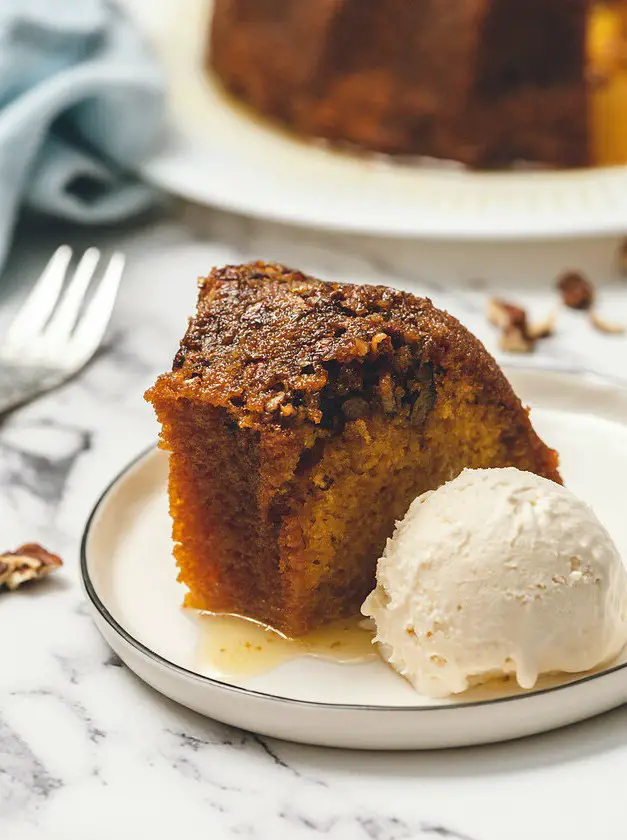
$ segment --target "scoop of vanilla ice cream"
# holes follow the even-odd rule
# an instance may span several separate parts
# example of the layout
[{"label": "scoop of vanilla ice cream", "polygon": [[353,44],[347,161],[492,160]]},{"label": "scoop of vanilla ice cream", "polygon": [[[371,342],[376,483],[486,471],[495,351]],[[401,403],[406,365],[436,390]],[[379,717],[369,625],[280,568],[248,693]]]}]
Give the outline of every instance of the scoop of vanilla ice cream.
[{"label": "scoop of vanilla ice cream", "polygon": [[609,535],[590,508],[561,485],[516,468],[464,470],[456,479],[415,499],[397,528],[377,566],[377,586],[362,605],[362,613],[373,618],[382,655],[422,693],[437,698],[458,692],[497,675],[513,673],[522,688],[532,688],[541,673],[586,671],[616,656],[627,641],[627,571]]}]

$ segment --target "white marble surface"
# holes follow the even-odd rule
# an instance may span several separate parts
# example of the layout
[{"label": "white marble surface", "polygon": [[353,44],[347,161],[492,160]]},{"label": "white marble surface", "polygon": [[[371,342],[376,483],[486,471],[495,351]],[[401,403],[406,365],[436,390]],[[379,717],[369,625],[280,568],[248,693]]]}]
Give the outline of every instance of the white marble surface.
[{"label": "white marble surface", "polygon": [[[193,836],[302,840],[326,836],[335,840],[407,840],[411,838],[451,838],[455,840],[623,840],[627,835],[624,795],[627,776],[627,707],[567,730],[504,745],[436,753],[388,754],[353,753],[290,745],[229,729],[176,706],[138,681],[103,644],[87,614],[78,576],[78,547],[85,519],[103,487],[125,462],[155,437],[156,427],[141,392],[170,361],[195,299],[195,278],[214,264],[257,256],[277,258],[329,278],[388,282],[430,294],[437,304],[450,308],[494,349],[494,335],[482,316],[487,291],[474,282],[488,277],[488,284],[526,302],[539,317],[553,305],[552,278],[565,265],[585,268],[602,286],[602,309],[627,321],[627,285],[612,272],[613,241],[524,246],[420,245],[308,234],[218,214],[187,214],[192,229],[176,220],[156,219],[122,231],[80,231],[24,224],[8,272],[1,281],[0,329],[49,251],[62,240],[123,248],[130,261],[107,341],[95,361],[75,381],[0,422],[0,548],[37,539],[65,557],[65,571],[41,585],[0,598],[0,839],[18,840],[98,840],[106,838]],[[581,315],[566,313],[559,321],[559,332],[528,363],[584,367],[627,380],[627,338],[609,338],[592,332]]]}]

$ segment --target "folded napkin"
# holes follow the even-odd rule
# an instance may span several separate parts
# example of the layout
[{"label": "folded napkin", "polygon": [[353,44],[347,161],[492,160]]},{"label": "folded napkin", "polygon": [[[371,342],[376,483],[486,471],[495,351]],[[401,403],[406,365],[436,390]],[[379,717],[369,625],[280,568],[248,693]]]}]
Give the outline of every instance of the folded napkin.
[{"label": "folded napkin", "polygon": [[163,111],[163,82],[159,68],[138,33],[116,7],[105,0],[0,0],[0,268],[4,261],[17,211],[21,205],[81,223],[111,222],[142,210],[151,200],[151,191],[128,174],[141,158],[151,150],[160,133]]}]

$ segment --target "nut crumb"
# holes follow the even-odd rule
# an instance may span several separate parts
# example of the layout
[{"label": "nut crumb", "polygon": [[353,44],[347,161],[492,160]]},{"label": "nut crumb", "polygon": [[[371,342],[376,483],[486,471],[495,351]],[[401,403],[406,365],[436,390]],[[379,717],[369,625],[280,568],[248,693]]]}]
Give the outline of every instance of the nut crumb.
[{"label": "nut crumb", "polygon": [[381,403],[385,413],[389,415],[393,415],[397,413],[397,406],[391,379],[390,373],[385,373],[381,378],[379,382],[379,394]]},{"label": "nut crumb", "polygon": [[557,283],[557,287],[561,293],[563,304],[570,308],[584,310],[590,309],[594,301],[594,290],[592,284],[580,272],[574,271],[568,271],[558,278]]},{"label": "nut crumb", "polygon": [[380,332],[373,337],[371,341],[371,345],[372,351],[376,353],[380,345],[385,342],[389,345],[391,345],[391,340],[389,336],[384,332]]},{"label": "nut crumb", "polygon": [[49,552],[39,544],[29,543],[21,546],[13,552],[6,552],[0,555],[0,587],[5,586],[10,590],[14,590],[27,581],[44,577],[62,566],[62,560],[56,555]]},{"label": "nut crumb", "polygon": [[279,409],[286,396],[285,392],[280,391],[273,397],[269,399],[266,403],[265,408],[267,412],[271,413]]},{"label": "nut crumb", "polygon": [[535,341],[527,335],[526,331],[515,325],[510,325],[502,330],[499,342],[500,349],[505,352],[524,353],[528,353],[533,351],[535,346]]},{"label": "nut crumb", "polygon": [[357,336],[354,340],[355,346],[356,351],[359,356],[365,356],[368,352],[370,348],[367,342]]},{"label": "nut crumb", "polygon": [[599,315],[593,310],[589,314],[590,324],[596,329],[604,334],[613,335],[623,335],[627,330],[625,325],[614,322],[607,321]]}]

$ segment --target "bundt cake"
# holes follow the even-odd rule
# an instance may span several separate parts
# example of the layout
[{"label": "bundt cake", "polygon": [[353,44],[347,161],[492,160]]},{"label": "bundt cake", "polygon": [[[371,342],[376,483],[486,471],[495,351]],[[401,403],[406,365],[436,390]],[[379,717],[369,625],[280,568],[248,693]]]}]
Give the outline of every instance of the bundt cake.
[{"label": "bundt cake", "polygon": [[301,134],[346,142],[380,152],[450,159],[481,168],[501,167],[517,160],[537,161],[560,166],[586,165],[589,155],[586,105],[585,46],[588,0],[379,0],[373,3],[362,0],[216,0],[208,60],[228,90],[264,114],[287,124]]},{"label": "bundt cake", "polygon": [[[588,165],[598,151],[616,163],[615,128],[618,119],[620,142],[625,142],[627,71],[618,87],[612,86],[607,58],[613,50],[614,28],[621,25],[620,13],[605,13],[624,0],[412,0],[316,0],[216,0],[206,63],[228,91],[266,117],[277,120],[301,135],[384,153],[454,160],[475,168],[502,168],[521,161],[564,167]],[[588,58],[587,41],[593,13],[598,13],[592,38],[592,58]],[[606,75],[596,74],[597,58]],[[627,161],[626,146],[620,152]]]},{"label": "bundt cake", "polygon": [[429,300],[380,286],[357,286],[323,282],[280,265],[259,262],[216,269],[201,282],[197,309],[169,371],[146,393],[162,425],[161,446],[171,453],[169,489],[175,551],[181,581],[189,587],[188,607],[247,615],[294,636],[330,620],[355,613],[375,582],[375,564],[395,524],[417,495],[454,477],[465,467],[517,466],[560,482],[556,454],[540,440],[502,372],[477,339],[449,315],[435,308]]}]

